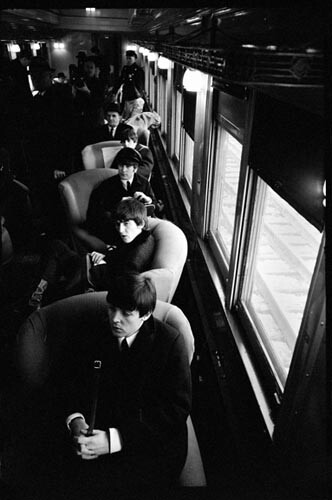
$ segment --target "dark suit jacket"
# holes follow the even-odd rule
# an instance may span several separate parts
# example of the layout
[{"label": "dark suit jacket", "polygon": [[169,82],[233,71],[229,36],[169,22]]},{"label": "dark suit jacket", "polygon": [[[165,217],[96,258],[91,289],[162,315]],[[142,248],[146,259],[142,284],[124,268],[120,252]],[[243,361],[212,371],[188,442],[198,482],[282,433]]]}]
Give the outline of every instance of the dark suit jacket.
[{"label": "dark suit jacket", "polygon": [[[69,393],[68,415],[75,412],[81,412],[89,423],[91,407],[91,398],[93,383],[93,359],[100,359],[102,363],[95,429],[106,430],[111,427],[118,428],[123,442],[122,451],[113,455],[105,455],[108,459],[110,482],[116,481],[118,471],[130,469],[130,482],[132,487],[143,482],[145,477],[150,477],[152,472],[162,482],[179,474],[183,466],[187,448],[187,434],[186,421],[191,405],[191,377],[188,356],[183,337],[179,332],[151,316],[141,328],[125,359],[120,356],[117,339],[110,332],[107,318],[104,330],[96,332],[97,344],[94,351],[90,349],[87,355],[89,362],[79,364],[83,367]],[[125,482],[119,473],[122,488]]]},{"label": "dark suit jacket", "polygon": [[114,137],[111,137],[111,135],[109,132],[109,128],[107,124],[98,127],[93,131],[91,133],[91,140],[90,144],[94,144],[100,142],[114,140],[119,140],[119,142],[122,138],[122,134],[125,130],[129,128],[129,126],[123,123],[119,123],[119,124],[116,129]]},{"label": "dark suit jacket", "polygon": [[107,290],[109,284],[115,275],[120,275],[126,271],[142,272],[148,269],[151,262],[154,251],[155,241],[153,237],[149,231],[144,230],[130,243],[125,243],[121,240],[115,248],[108,251],[105,259],[107,264],[102,264],[90,267],[90,279],[97,290]]},{"label": "dark suit jacket", "polygon": [[87,214],[87,221],[86,225],[88,230],[93,234],[97,236],[107,243],[111,243],[116,237],[116,232],[114,226],[114,222],[112,219],[112,214],[114,210],[123,197],[133,196],[136,191],[140,191],[152,198],[152,202],[156,204],[156,198],[149,182],[143,177],[135,173],[130,192],[124,188],[118,174],[104,181],[92,192],[89,203]]}]

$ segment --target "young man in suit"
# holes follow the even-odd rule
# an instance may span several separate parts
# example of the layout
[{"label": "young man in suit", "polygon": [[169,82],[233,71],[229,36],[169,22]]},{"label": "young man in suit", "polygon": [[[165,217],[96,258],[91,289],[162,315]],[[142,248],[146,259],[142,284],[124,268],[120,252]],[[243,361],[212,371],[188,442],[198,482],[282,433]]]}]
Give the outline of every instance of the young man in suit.
[{"label": "young man in suit", "polygon": [[108,245],[107,251],[103,254],[95,251],[88,254],[80,255],[69,248],[67,244],[60,240],[52,240],[49,244],[48,248],[43,257],[44,264],[40,282],[30,298],[28,306],[38,309],[43,305],[43,298],[47,295],[47,302],[75,294],[82,293],[88,288],[92,290],[107,290],[109,284],[116,275],[129,271],[142,272],[148,269],[154,252],[155,240],[148,229],[147,212],[145,205],[134,198],[129,198],[121,201],[115,209],[114,220],[114,225],[118,234],[117,241],[112,245]]},{"label": "young man in suit", "polygon": [[139,152],[142,157],[142,163],[138,169],[138,173],[150,181],[152,171],[154,164],[153,156],[151,151],[148,147],[138,143],[138,138],[137,133],[134,128],[130,127],[123,132],[121,142],[125,147],[129,147]]},{"label": "young man in suit", "polygon": [[88,231],[107,243],[111,243],[110,234],[116,236],[112,219],[113,212],[118,203],[124,198],[133,197],[147,205],[156,205],[156,198],[148,180],[136,172],[142,164],[142,158],[140,154],[132,148],[125,147],[116,155],[111,168],[118,168],[118,174],[104,181],[92,192],[88,206],[86,227]]},{"label": "young man in suit", "polygon": [[[71,382],[67,397],[67,423],[75,456],[69,459],[68,476],[72,497],[82,500],[94,498],[139,499],[162,498],[163,489],[175,483],[185,462],[187,447],[187,434],[186,421],[191,407],[191,377],[187,351],[182,334],[152,317],[156,302],[156,290],[151,280],[136,273],[128,273],[114,279],[107,295],[108,309],[108,321],[105,317],[105,329],[97,333],[95,349],[89,351],[89,362],[82,366],[75,381]],[[94,428],[87,430],[94,416],[91,410],[94,404],[96,391],[93,375],[95,359],[101,361],[97,408]]]}]

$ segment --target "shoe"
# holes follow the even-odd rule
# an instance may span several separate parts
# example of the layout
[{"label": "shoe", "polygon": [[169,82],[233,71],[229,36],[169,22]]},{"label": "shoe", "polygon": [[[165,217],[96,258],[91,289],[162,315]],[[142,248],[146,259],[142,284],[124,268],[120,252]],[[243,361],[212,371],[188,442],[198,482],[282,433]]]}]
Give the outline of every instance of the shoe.
[{"label": "shoe", "polygon": [[43,295],[45,291],[46,290],[38,286],[36,290],[34,291],[29,300],[28,305],[33,308],[37,310],[38,310],[41,308],[42,304]]}]

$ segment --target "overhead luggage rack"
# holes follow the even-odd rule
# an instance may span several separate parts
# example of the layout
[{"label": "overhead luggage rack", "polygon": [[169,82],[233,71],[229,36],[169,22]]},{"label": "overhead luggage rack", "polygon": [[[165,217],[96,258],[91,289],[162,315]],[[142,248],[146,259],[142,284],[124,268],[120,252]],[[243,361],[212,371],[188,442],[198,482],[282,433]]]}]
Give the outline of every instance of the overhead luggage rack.
[{"label": "overhead luggage rack", "polygon": [[[228,82],[251,86],[263,86],[324,87],[324,59],[323,54],[320,50],[310,49],[300,51],[280,50],[276,47],[262,47],[250,46],[228,49],[215,49],[200,47],[194,47],[160,44],[153,49],[158,51],[164,56],[183,65],[196,69]],[[143,45],[145,42],[137,42]]]}]

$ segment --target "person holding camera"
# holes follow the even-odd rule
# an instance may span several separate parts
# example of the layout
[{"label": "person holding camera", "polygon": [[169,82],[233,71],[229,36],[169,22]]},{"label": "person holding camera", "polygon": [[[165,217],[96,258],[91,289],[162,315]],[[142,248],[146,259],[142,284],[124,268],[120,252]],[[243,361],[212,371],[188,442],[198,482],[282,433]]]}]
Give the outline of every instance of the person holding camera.
[{"label": "person holding camera", "polygon": [[75,99],[75,103],[80,115],[82,116],[83,127],[83,131],[87,133],[87,132],[96,127],[103,124],[103,117],[104,86],[97,75],[97,69],[96,62],[93,57],[87,57],[84,63],[84,77],[76,76],[73,81],[73,88]]}]

